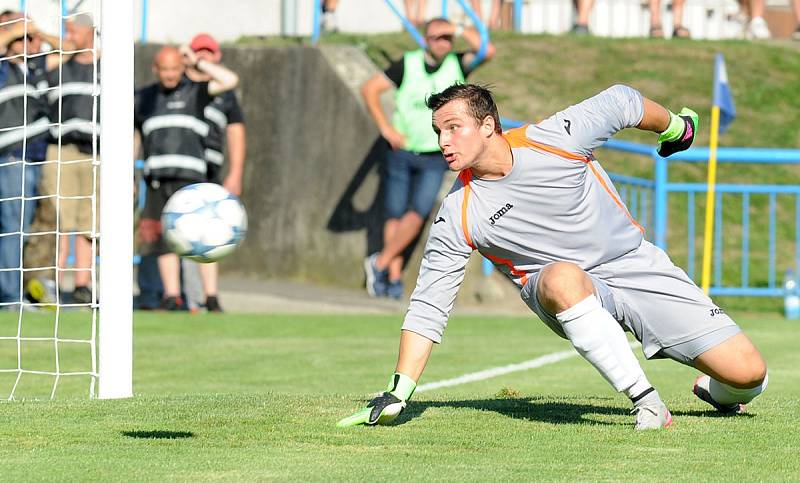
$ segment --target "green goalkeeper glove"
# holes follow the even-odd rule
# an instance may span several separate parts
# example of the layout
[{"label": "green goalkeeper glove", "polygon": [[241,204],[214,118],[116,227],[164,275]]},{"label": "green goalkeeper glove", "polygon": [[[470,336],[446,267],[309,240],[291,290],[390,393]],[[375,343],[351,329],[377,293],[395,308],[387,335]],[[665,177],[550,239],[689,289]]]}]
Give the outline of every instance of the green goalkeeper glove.
[{"label": "green goalkeeper glove", "polygon": [[365,408],[352,415],[341,420],[337,423],[337,427],[348,427],[363,424],[369,425],[382,424],[387,424],[394,420],[404,410],[407,401],[411,396],[416,388],[416,383],[409,377],[399,373],[394,373],[390,379],[389,384],[386,391],[369,402]]},{"label": "green goalkeeper glove", "polygon": [[677,115],[669,111],[670,121],[668,128],[659,136],[658,141],[659,145],[657,151],[660,156],[667,157],[677,152],[687,150],[692,144],[696,135],[699,118],[698,114],[685,106]]}]

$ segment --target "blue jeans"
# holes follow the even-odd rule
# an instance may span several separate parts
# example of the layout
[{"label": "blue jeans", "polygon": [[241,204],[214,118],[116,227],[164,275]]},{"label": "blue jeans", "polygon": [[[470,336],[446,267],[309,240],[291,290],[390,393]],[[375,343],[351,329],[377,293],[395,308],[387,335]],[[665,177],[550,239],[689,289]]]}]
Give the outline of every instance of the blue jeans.
[{"label": "blue jeans", "polygon": [[137,281],[139,288],[138,308],[143,308],[155,309],[159,307],[163,294],[163,286],[158,266],[158,256],[153,254],[142,255],[140,261],[137,274]]},{"label": "blue jeans", "polygon": [[[20,234],[2,235],[28,230],[33,219],[36,204],[35,200],[25,200],[23,214],[23,204],[21,199],[6,199],[22,196],[23,174],[23,166],[21,162],[0,167],[0,213],[0,269],[18,269],[9,271],[0,271],[0,302],[21,302],[20,281],[20,268],[22,236]],[[40,165],[29,164],[24,167],[24,175],[25,197],[36,196],[40,174]],[[0,156],[0,164],[16,161],[18,159],[10,156]]]},{"label": "blue jeans", "polygon": [[441,154],[417,154],[402,150],[388,151],[387,158],[385,196],[385,205],[386,215],[390,218],[400,218],[408,211],[415,211],[423,218],[427,217],[435,204],[447,166]]}]

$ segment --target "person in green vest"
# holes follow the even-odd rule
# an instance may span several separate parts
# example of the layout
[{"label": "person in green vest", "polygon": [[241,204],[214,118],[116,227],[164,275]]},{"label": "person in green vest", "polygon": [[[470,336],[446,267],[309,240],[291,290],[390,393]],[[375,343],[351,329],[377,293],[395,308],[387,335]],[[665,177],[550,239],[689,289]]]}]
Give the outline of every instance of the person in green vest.
[{"label": "person in green vest", "polygon": [[[392,63],[384,72],[378,73],[365,82],[361,90],[367,107],[381,134],[391,146],[386,159],[385,198],[384,202],[387,219],[383,232],[383,250],[366,258],[365,267],[368,294],[374,297],[402,298],[404,291],[402,283],[403,253],[419,234],[436,200],[447,167],[438,145],[438,138],[432,129],[432,115],[425,103],[428,96],[439,92],[456,83],[463,83],[468,75],[476,68],[475,62],[480,45],[480,36],[474,28],[463,29],[443,18],[434,18],[425,24],[426,48],[408,52],[400,59]],[[395,112],[391,122],[382,110],[380,99],[381,92],[397,87],[395,95]],[[454,39],[460,34],[471,49],[466,52],[454,52]],[[482,63],[492,58],[495,52],[494,45],[488,43]]]}]

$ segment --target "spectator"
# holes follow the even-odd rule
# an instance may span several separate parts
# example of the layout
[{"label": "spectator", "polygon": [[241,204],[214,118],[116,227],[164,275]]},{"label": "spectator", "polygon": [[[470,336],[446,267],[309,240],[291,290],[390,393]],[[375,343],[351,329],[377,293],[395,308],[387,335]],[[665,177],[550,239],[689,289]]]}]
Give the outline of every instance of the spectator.
[{"label": "spectator", "polygon": [[[179,256],[169,252],[162,237],[160,218],[163,207],[171,195],[186,185],[207,180],[207,162],[205,158],[205,139],[209,131],[203,111],[212,101],[212,97],[234,88],[238,83],[237,75],[225,67],[199,58],[187,45],[179,50],[174,47],[164,47],[155,55],[154,68],[158,81],[136,92],[135,115],[135,127],[139,135],[145,161],[144,175],[147,186],[146,201],[140,224],[140,235],[143,242],[142,255],[158,254],[158,265],[164,287],[163,309],[180,310],[185,307],[181,296]],[[184,76],[186,63],[211,77],[208,82],[193,82]]]},{"label": "spectator", "polygon": [[[241,196],[246,149],[246,137],[244,119],[236,94],[231,90],[215,96],[204,112],[210,128],[208,137],[206,139],[208,168],[207,177],[209,182],[220,184],[237,196]],[[190,47],[199,59],[215,64],[221,64],[222,53],[216,40],[208,34],[199,34],[192,39]],[[210,75],[192,66],[187,66],[186,74],[189,79],[196,82],[210,82]],[[229,166],[223,182],[222,178],[222,166],[224,159],[223,148],[227,148]]]},{"label": "spectator", "polygon": [[[368,109],[383,137],[390,143],[392,150],[388,153],[385,203],[388,219],[384,227],[384,250],[368,257],[365,263],[367,274],[367,291],[373,296],[403,297],[403,290],[401,280],[403,261],[402,254],[419,234],[435,202],[447,166],[439,149],[437,136],[431,128],[431,112],[425,106],[425,98],[465,79],[474,69],[473,63],[480,45],[480,37],[472,27],[464,31],[463,36],[471,48],[470,52],[453,53],[453,45],[456,27],[446,19],[439,18],[428,21],[425,31],[427,48],[405,53],[403,58],[391,64],[385,72],[376,74],[363,85],[362,92]],[[397,86],[395,117],[390,124],[381,108],[380,93]],[[488,44],[484,61],[494,56],[494,45]]]},{"label": "spectator", "polygon": [[800,40],[800,0],[792,0],[793,13],[795,17],[796,23],[796,28],[791,36],[796,40]]},{"label": "spectator", "polygon": [[[43,40],[50,46],[61,47],[68,52],[75,48],[67,38],[60,39],[59,37],[42,32],[31,19],[26,19],[22,13],[10,10],[0,12],[0,23],[7,24],[7,28],[16,28],[25,31],[29,39],[27,43],[27,56],[28,84],[34,83],[43,103],[46,98],[45,91],[48,87],[47,72],[70,58],[69,52],[62,56],[55,52],[47,55],[41,55]],[[41,235],[26,238],[24,245],[24,255],[25,265],[34,267],[51,266],[55,263],[55,243],[51,235]],[[32,204],[36,208],[25,216],[33,216],[33,220],[30,224],[30,230],[39,233],[55,230],[55,201],[51,198],[43,198]],[[33,282],[39,286],[28,292],[29,297],[33,292],[40,295],[30,298],[36,302],[54,302],[54,298],[38,298],[47,292],[46,287],[54,287],[54,282],[46,282],[39,279],[41,272],[32,271],[25,274],[31,280],[26,280],[30,289]],[[47,143],[45,139],[36,144],[28,143],[28,152],[44,159],[47,149]],[[40,174],[42,168],[36,167]],[[23,19],[27,24],[27,28],[23,23]]]},{"label": "spectator", "polygon": [[745,17],[750,19],[744,32],[744,37],[748,39],[762,40],[771,38],[771,34],[767,24],[763,17],[765,9],[765,4],[764,0],[739,0],[740,8],[742,12],[746,13]]},{"label": "spectator", "polygon": [[[33,87],[38,83],[43,72],[31,68],[31,64],[25,54],[31,53],[31,37],[26,35],[25,20],[8,25],[0,30],[0,42],[5,60],[0,61],[0,128],[4,132],[0,139],[0,235],[0,309],[13,309],[21,303],[21,245],[23,241],[23,233],[27,231],[34,215],[35,202],[29,198],[36,195],[40,172],[38,163],[45,159],[47,131],[49,126],[47,106]],[[6,21],[11,20],[9,12],[5,12]]]},{"label": "spectator", "polygon": [[[89,14],[81,14],[66,23],[66,38],[75,50],[82,51],[69,56],[60,69],[49,70],[47,76],[48,84],[52,89],[69,84],[69,89],[53,89],[47,93],[52,120],[61,124],[51,129],[52,142],[47,150],[47,159],[56,162],[46,163],[43,168],[41,188],[45,195],[59,195],[58,210],[59,231],[63,233],[58,244],[57,265],[61,270],[65,267],[69,251],[71,233],[77,233],[74,237],[75,268],[73,302],[83,304],[92,303],[91,279],[92,255],[91,233],[96,231],[92,223],[99,220],[97,199],[100,192],[96,192],[92,156],[100,150],[95,144],[95,114],[94,91],[99,82],[100,72],[99,52],[92,52],[95,34],[93,19]],[[69,197],[88,197],[95,194],[95,206],[90,199],[69,199]],[[58,277],[60,283],[64,272],[59,270]]]},{"label": "spectator", "polygon": [[[499,29],[500,25],[501,0],[492,0],[492,3],[487,27],[492,30]],[[481,0],[471,0],[472,7],[479,19],[483,20],[481,5]]]},{"label": "spectator", "polygon": [[[50,46],[52,53],[45,56],[36,56],[29,59],[29,64],[35,64],[37,69],[45,69],[41,72],[52,70],[64,61],[68,60],[72,56],[71,52],[75,50],[74,45],[69,38],[64,38],[41,31],[38,27],[31,19],[27,19],[27,34],[30,38],[28,45],[28,54],[38,54],[42,52],[42,43],[45,42]],[[10,10],[7,10],[0,13],[0,23],[5,23],[25,18],[22,13]],[[55,49],[60,48],[64,53],[64,60]],[[46,79],[40,79],[40,81],[46,83]]]},{"label": "spectator", "polygon": [[590,33],[588,25],[592,7],[593,7],[594,0],[572,0],[577,13],[577,19],[572,28],[571,33],[577,35],[587,35]]},{"label": "spectator", "polygon": [[[246,153],[246,134],[243,115],[235,94],[232,90],[214,97],[210,104],[203,110],[210,130],[206,139],[207,182],[222,184],[228,191],[240,197],[242,192],[242,183]],[[218,263],[204,263],[199,266],[205,298],[205,307],[210,312],[221,312],[218,297]],[[216,64],[220,63],[222,55],[219,45],[214,38],[207,34],[199,34],[192,39],[190,47],[199,59]],[[209,74],[187,65],[186,76],[194,82],[207,82],[211,80]],[[222,180],[222,165],[225,158],[224,151],[228,156],[227,175]],[[183,260],[184,267],[190,264],[199,265],[191,261]],[[186,281],[187,274],[185,269],[183,281]],[[191,297],[187,289],[187,298]]]},{"label": "spectator", "polygon": [[404,0],[405,10],[407,18],[414,25],[419,27],[423,24],[423,20],[425,17],[426,0]]},{"label": "spectator", "polygon": [[324,31],[329,32],[334,32],[338,31],[338,26],[335,12],[337,8],[339,0],[324,0],[322,4],[322,26]]},{"label": "spectator", "polygon": [[[682,25],[684,4],[686,0],[672,0],[672,18],[673,24],[672,37],[679,38],[690,38],[690,31]],[[655,38],[664,38],[665,33],[662,26],[661,13],[661,0],[650,0],[650,25],[649,36]]]}]

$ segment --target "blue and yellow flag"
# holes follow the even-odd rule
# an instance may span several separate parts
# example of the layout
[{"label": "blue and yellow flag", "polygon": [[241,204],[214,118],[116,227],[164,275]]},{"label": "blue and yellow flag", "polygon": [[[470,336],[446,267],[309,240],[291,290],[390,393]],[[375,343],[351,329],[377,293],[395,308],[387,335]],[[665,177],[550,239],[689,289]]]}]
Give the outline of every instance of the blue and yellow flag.
[{"label": "blue and yellow flag", "polygon": [[718,106],[720,110],[719,133],[724,133],[729,124],[735,119],[736,115],[735,107],[729,84],[723,55],[720,52],[716,57],[714,76],[713,101],[714,106]]}]

